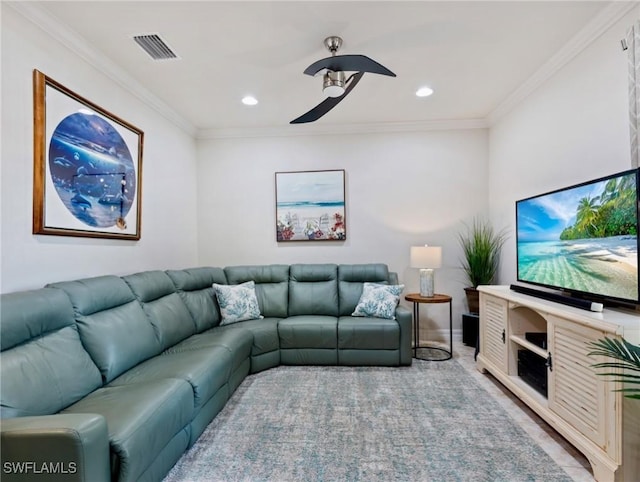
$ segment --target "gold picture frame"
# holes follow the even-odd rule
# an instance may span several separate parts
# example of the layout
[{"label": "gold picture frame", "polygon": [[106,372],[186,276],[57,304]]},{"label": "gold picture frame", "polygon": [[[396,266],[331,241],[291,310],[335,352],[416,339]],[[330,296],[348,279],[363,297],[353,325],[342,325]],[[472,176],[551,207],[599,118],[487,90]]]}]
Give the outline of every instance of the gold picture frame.
[{"label": "gold picture frame", "polygon": [[141,207],[142,163],[144,134],[141,130],[81,96],[37,70],[33,70],[34,122],[33,234],[82,237],[139,240],[141,235]]}]

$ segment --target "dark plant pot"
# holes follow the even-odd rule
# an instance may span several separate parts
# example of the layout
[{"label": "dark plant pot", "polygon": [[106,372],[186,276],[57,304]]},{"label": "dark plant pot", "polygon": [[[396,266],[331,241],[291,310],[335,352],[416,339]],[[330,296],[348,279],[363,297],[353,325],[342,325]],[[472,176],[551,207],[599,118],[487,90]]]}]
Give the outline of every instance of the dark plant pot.
[{"label": "dark plant pot", "polygon": [[479,313],[479,293],[477,289],[473,287],[464,288],[467,300],[468,308],[470,313]]}]

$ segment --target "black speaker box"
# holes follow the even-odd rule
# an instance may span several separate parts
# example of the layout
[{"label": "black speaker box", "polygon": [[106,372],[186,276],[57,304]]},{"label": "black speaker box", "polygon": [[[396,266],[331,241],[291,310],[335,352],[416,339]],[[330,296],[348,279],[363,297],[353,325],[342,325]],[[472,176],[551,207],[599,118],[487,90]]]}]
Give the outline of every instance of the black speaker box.
[{"label": "black speaker box", "polygon": [[543,349],[547,350],[547,333],[537,332],[525,332],[525,339],[530,342]]},{"label": "black speaker box", "polygon": [[546,364],[546,360],[542,357],[528,350],[524,349],[522,350],[518,350],[518,376],[537,391],[546,397],[547,397],[548,384],[548,374]]},{"label": "black speaker box", "polygon": [[478,337],[479,325],[479,315],[472,313],[467,313],[462,315],[462,340],[465,345],[470,346],[476,346]]}]

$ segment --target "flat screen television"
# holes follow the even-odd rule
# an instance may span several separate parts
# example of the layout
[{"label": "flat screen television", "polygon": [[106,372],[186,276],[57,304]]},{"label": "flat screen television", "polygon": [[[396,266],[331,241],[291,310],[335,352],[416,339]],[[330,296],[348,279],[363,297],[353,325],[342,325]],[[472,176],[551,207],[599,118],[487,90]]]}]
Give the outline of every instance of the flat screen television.
[{"label": "flat screen television", "polygon": [[517,281],[557,290],[574,297],[606,302],[640,303],[638,268],[638,212],[639,188],[638,169],[633,169],[525,199],[516,201]]}]

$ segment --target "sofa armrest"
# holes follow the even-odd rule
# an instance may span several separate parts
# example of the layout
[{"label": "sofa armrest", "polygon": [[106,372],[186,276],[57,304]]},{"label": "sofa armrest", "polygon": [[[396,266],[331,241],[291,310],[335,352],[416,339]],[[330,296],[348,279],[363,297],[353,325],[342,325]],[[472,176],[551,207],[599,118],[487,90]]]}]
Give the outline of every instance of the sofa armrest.
[{"label": "sofa armrest", "polygon": [[36,479],[40,481],[52,481],[57,480],[91,482],[110,482],[109,449],[109,441],[106,421],[103,416],[95,414],[60,414],[55,415],[11,418],[0,420],[1,465],[1,473],[2,482],[27,481]]},{"label": "sofa armrest", "polygon": [[400,365],[405,366],[411,365],[412,361],[412,350],[411,346],[412,342],[412,314],[410,310],[403,306],[399,305],[396,309],[395,316],[400,328]]}]

